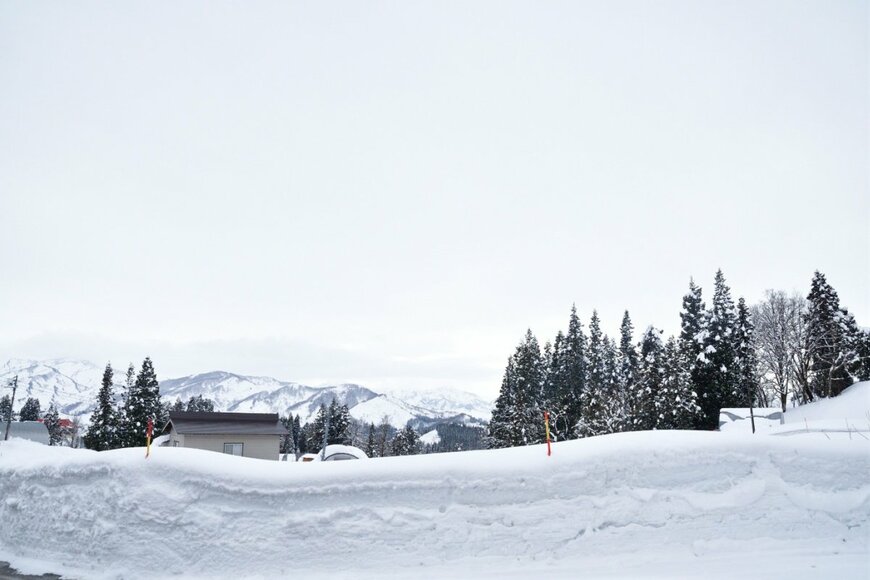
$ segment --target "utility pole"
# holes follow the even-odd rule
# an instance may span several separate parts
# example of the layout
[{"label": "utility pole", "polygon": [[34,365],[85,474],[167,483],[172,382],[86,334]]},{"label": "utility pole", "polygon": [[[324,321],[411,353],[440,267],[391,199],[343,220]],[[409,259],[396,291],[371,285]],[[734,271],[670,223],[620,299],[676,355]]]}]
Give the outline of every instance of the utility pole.
[{"label": "utility pole", "polygon": [[16,375],[10,382],[10,386],[7,386],[7,388],[12,388],[12,396],[9,411],[7,417],[7,423],[5,432],[4,441],[8,440],[14,406],[14,401],[17,388],[18,376]]}]

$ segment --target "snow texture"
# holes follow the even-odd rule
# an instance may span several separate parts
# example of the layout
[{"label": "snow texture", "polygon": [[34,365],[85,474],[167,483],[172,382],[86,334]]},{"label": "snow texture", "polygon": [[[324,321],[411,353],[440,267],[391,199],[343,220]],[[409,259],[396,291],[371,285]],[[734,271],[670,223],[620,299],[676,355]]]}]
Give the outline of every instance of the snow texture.
[{"label": "snow texture", "polygon": [[52,571],[83,578],[226,578],[317,577],[524,578],[595,578],[680,577],[733,578],[734,574],[790,578],[856,578],[866,574],[870,548],[870,442],[863,439],[755,436],[710,432],[657,431],[620,434],[556,443],[549,458],[543,445],[509,449],[325,463],[271,462],[182,448],[155,447],[147,461],[141,448],[102,452],[52,447],[15,439],[0,446],[0,558],[29,573]]}]

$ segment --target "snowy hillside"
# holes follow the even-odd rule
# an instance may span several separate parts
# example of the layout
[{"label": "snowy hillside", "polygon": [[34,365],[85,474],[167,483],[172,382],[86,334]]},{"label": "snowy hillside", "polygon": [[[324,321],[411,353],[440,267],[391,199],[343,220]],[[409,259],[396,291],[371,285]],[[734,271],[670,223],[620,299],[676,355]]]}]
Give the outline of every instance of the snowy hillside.
[{"label": "snowy hillside", "polygon": [[[38,398],[45,409],[53,400],[56,404],[60,412],[67,415],[73,415],[89,412],[93,406],[104,369],[90,362],[66,359],[57,359],[41,361],[25,359],[9,359],[0,368],[0,383],[4,386],[17,374],[19,388],[16,395],[16,410],[20,409],[28,397]],[[12,394],[4,390],[3,394]]]},{"label": "snowy hillside", "polygon": [[[313,419],[322,403],[327,405],[335,398],[339,403],[348,405],[354,417],[377,423],[387,414],[396,425],[403,425],[410,419],[441,420],[462,414],[473,417],[472,421],[477,423],[489,420],[491,404],[470,393],[446,389],[439,395],[440,390],[407,391],[382,395],[361,385],[349,384],[316,387],[259,376],[248,376],[220,371],[215,371],[172,379],[160,379],[160,391],[163,398],[170,402],[180,399],[185,402],[192,397],[202,396],[215,402],[217,411],[293,413],[300,416],[303,424]],[[67,415],[89,415],[93,409],[104,369],[89,362],[64,359],[42,361],[13,359],[0,368],[0,381],[5,382],[18,374],[20,388],[16,397],[16,410],[20,409],[27,397],[37,397],[45,408],[54,398],[61,413]],[[115,384],[120,385],[124,378],[125,369],[115,369]]]},{"label": "snowy hillside", "polygon": [[870,442],[860,439],[821,440],[811,437],[756,437],[721,433],[660,431],[614,435],[556,443],[549,458],[543,445],[522,448],[315,464],[269,462],[183,448],[156,448],[147,461],[141,448],[104,452],[48,447],[17,440],[0,446],[0,558],[30,573],[53,572],[83,578],[191,577],[494,578],[698,578],[731,580],[736,576],[800,579],[864,577],[870,552]]}]

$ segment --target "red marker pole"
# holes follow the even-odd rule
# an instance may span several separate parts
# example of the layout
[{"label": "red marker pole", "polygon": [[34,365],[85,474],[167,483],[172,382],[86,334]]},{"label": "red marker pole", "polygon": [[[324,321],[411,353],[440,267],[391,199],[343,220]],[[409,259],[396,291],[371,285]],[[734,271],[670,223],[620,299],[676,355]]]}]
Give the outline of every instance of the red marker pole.
[{"label": "red marker pole", "polygon": [[150,457],[150,450],[151,440],[153,433],[153,421],[150,417],[147,422],[146,435],[146,458]]},{"label": "red marker pole", "polygon": [[550,456],[551,454],[551,446],[549,426],[549,413],[545,410],[544,415],[545,428],[547,447],[547,455]]}]

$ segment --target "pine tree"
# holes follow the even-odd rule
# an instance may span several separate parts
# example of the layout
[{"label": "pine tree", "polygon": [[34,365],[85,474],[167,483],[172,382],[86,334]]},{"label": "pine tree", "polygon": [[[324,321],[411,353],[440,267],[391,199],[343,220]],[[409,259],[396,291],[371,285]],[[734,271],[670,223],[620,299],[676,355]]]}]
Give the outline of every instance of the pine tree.
[{"label": "pine tree", "polygon": [[41,406],[39,400],[35,398],[28,397],[19,413],[19,421],[38,421],[41,417]]},{"label": "pine tree", "polygon": [[[190,397],[185,408],[186,412],[214,412],[214,402],[211,400],[203,397],[201,393],[195,397]],[[174,406],[172,410],[176,410]]]},{"label": "pine tree", "polygon": [[600,327],[600,321],[597,311],[593,311],[589,329],[587,381],[581,397],[581,410],[580,419],[576,427],[576,435],[581,438],[603,434],[608,432],[608,415],[610,375],[607,363],[607,354],[608,348],[603,334]]},{"label": "pine tree", "polygon": [[870,380],[870,330],[865,330],[860,332],[856,338],[856,345],[855,349],[857,356],[856,369],[855,373],[857,381],[866,381]]},{"label": "pine tree", "polygon": [[539,345],[531,330],[528,330],[523,341],[509,361],[503,379],[502,386],[490,424],[488,443],[489,447],[505,447],[536,444],[544,440],[543,412],[541,401],[543,397],[544,367]]},{"label": "pine tree", "polygon": [[565,336],[563,352],[560,356],[560,364],[562,368],[562,377],[559,382],[560,400],[558,412],[553,422],[558,438],[565,439],[575,436],[575,428],[581,418],[583,401],[583,393],[586,388],[588,377],[587,340],[576,310],[576,305],[572,305],[569,321],[568,332]]},{"label": "pine tree", "polygon": [[366,445],[364,451],[369,458],[373,458],[377,456],[376,453],[377,451],[376,446],[375,431],[375,427],[374,423],[369,423],[368,435]]},{"label": "pine tree", "polygon": [[811,351],[810,384],[812,398],[836,396],[853,382],[848,368],[854,364],[856,357],[851,350],[845,331],[848,316],[840,308],[838,293],[827,282],[824,275],[816,270],[808,297],[808,309],[806,317],[809,347]]},{"label": "pine tree", "polygon": [[[693,391],[700,394],[704,389],[706,357],[703,351],[706,338],[707,328],[706,306],[702,298],[702,289],[690,278],[689,291],[682,299],[681,324],[681,330],[679,344],[684,359],[688,361],[690,377]],[[703,419],[699,416],[698,427],[702,427]]]},{"label": "pine tree", "polygon": [[656,429],[690,429],[694,427],[698,420],[701,410],[697,403],[697,396],[692,387],[689,361],[675,339],[671,336],[664,347],[663,361],[664,365],[663,382],[657,395],[655,405],[657,417]]},{"label": "pine tree", "polygon": [[60,425],[60,418],[54,401],[52,401],[48,410],[45,414],[43,421],[49,434],[49,445],[54,446],[59,445],[63,435]]},{"label": "pine tree", "polygon": [[620,330],[620,338],[618,358],[619,362],[617,393],[617,407],[620,414],[619,431],[633,429],[633,422],[631,418],[631,400],[636,392],[637,375],[639,366],[637,350],[634,344],[633,332],[634,328],[627,309],[624,314]]},{"label": "pine tree", "polygon": [[644,333],[640,346],[640,354],[638,366],[638,380],[637,387],[633,392],[630,403],[631,426],[633,430],[651,430],[657,427],[660,413],[656,407],[656,401],[661,397],[660,392],[664,384],[664,351],[661,339],[661,332],[650,326]]},{"label": "pine tree", "polygon": [[301,454],[306,453],[305,440],[302,434],[302,430],[300,416],[297,414],[294,418],[291,432],[293,441],[293,450],[297,457]]},{"label": "pine tree", "polygon": [[172,412],[185,412],[185,405],[180,398],[177,398],[176,400],[170,408],[171,413]]},{"label": "pine tree", "polygon": [[120,427],[114,405],[113,382],[113,370],[110,363],[107,363],[102,380],[101,387],[98,393],[96,409],[92,415],[89,427],[85,436],[85,444],[90,450],[103,451],[116,448],[119,443]]},{"label": "pine tree", "polygon": [[393,455],[399,456],[419,454],[421,450],[421,445],[419,440],[419,436],[413,428],[409,424],[397,433],[393,441],[392,446]]},{"label": "pine tree", "polygon": [[16,416],[12,408],[12,403],[10,395],[4,395],[0,400],[0,422],[13,421],[15,420]]},{"label": "pine tree", "polygon": [[159,393],[159,384],[150,357],[146,357],[132,387],[126,396],[124,435],[124,445],[128,447],[144,446],[148,419],[153,420],[155,432],[159,430],[166,414],[166,409],[161,403]]},{"label": "pine tree", "polygon": [[739,370],[736,363],[737,356],[736,333],[736,314],[733,301],[722,271],[718,270],[716,275],[712,307],[707,314],[707,327],[704,333],[703,350],[697,370],[700,379],[696,385],[696,391],[699,395],[699,403],[703,412],[700,423],[701,428],[711,430],[718,428],[720,409],[724,407],[737,407],[739,402],[735,395],[735,385],[739,384]]}]

